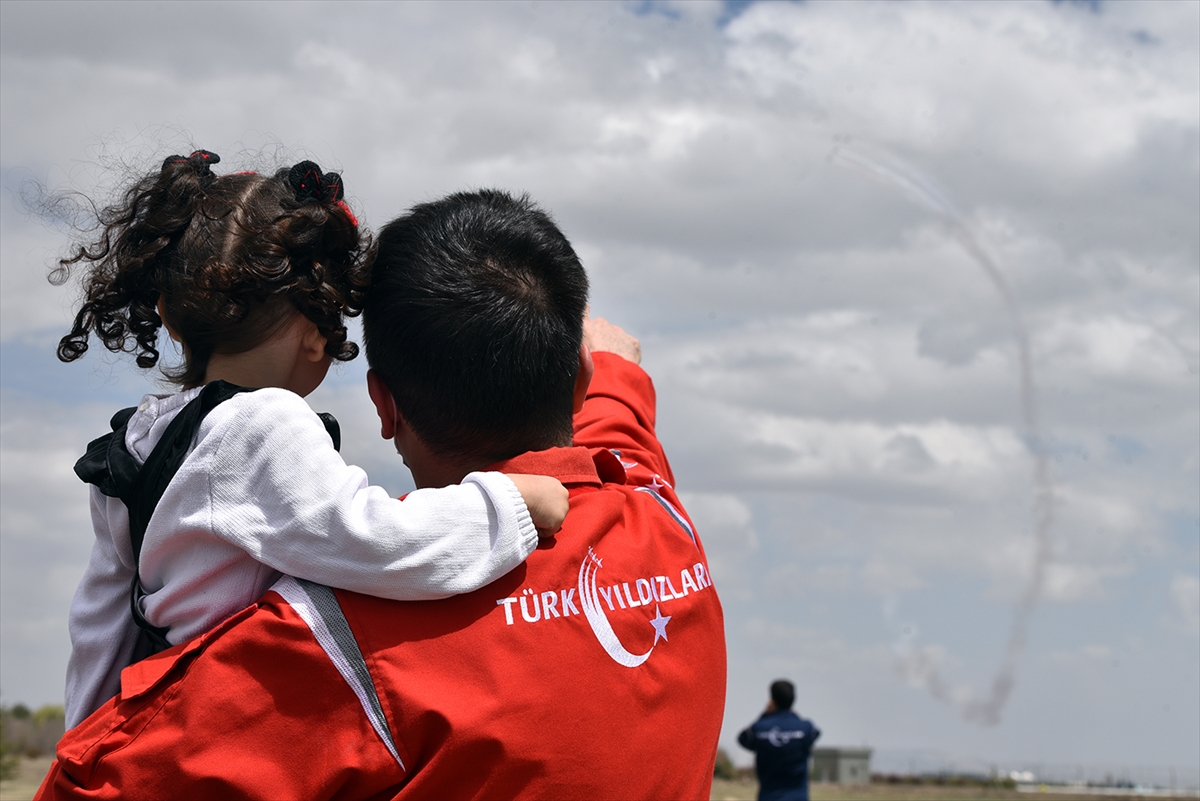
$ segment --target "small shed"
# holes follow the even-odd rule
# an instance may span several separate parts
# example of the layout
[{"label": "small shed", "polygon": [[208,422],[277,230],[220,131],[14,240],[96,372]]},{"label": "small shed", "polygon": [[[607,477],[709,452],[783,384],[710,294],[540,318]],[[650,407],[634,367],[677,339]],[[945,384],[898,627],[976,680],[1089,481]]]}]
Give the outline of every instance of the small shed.
[{"label": "small shed", "polygon": [[826,782],[842,784],[868,784],[870,780],[870,757],[873,750],[869,748],[831,747],[818,747],[813,750],[812,764],[810,770],[810,780],[817,782]]}]

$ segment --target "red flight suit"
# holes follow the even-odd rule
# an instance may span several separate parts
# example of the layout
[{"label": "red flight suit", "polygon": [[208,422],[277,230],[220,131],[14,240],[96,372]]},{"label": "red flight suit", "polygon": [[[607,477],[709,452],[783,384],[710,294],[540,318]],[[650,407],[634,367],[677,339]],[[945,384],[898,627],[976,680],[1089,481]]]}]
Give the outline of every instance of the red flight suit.
[{"label": "red flight suit", "polygon": [[723,618],[702,546],[674,491],[672,473],[654,432],[655,396],[650,379],[639,367],[613,354],[599,353],[587,401],[575,421],[575,446],[523,454],[491,469],[554,475],[570,490],[570,512],[561,532],[509,575],[476,592],[438,601],[401,603],[310,585],[326,594],[307,596],[301,584],[287,577],[257,603],[204,635],[125,669],[121,694],[65,736],[37,798],[483,799],[708,799],[727,686]]}]

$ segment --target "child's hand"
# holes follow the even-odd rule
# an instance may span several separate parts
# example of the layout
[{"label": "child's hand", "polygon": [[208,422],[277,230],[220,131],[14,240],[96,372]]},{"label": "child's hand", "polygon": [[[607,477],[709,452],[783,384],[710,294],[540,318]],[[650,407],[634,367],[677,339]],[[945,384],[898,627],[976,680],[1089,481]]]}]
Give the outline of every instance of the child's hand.
[{"label": "child's hand", "polygon": [[540,538],[550,538],[560,529],[568,510],[568,491],[557,479],[547,476],[524,474],[511,474],[507,476],[513,481],[527,506]]}]

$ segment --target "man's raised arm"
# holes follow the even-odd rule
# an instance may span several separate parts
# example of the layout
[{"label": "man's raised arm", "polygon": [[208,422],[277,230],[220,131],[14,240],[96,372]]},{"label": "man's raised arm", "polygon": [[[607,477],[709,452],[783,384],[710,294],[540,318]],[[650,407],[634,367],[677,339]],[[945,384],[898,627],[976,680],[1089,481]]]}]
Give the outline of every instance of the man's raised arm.
[{"label": "man's raised arm", "polygon": [[652,470],[673,486],[674,478],[655,431],[656,413],[656,396],[651,378],[640,368],[641,350],[639,341],[619,327],[601,318],[589,318],[584,325],[584,342],[591,352],[595,370],[583,408],[574,418],[574,444],[583,447],[599,447],[620,451],[623,460],[637,462]]}]

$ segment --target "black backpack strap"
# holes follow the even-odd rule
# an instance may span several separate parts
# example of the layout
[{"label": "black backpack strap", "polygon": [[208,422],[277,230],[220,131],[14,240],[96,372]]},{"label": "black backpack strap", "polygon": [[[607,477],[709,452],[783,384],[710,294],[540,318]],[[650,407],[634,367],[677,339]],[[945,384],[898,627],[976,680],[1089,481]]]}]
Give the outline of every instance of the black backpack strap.
[{"label": "black backpack strap", "polygon": [[119,410],[111,419],[110,424],[112,431],[90,442],[84,455],[75,463],[74,470],[78,477],[86,483],[96,485],[105,496],[124,498],[136,479],[140,468],[125,446],[125,435],[128,421],[136,411],[136,406]]},{"label": "black backpack strap", "polygon": [[141,600],[146,594],[140,582],[140,552],[149,522],[158,503],[189,452],[201,423],[210,411],[222,402],[239,393],[253,390],[221,381],[215,381],[210,383],[176,415],[138,473],[127,496],[121,496],[128,509],[130,537],[135,563],[130,596],[131,615],[149,642],[148,646],[140,643],[138,650],[148,650],[147,655],[166,649],[170,644],[167,639],[168,627],[155,627],[145,619],[141,609]]},{"label": "black backpack strap", "polygon": [[[140,554],[148,524],[165,491],[190,451],[201,422],[214,407],[237,394],[254,390],[218,380],[211,382],[175,416],[141,468],[127,450],[125,439],[127,423],[137,409],[131,408],[120,410],[111,420],[113,431],[89,443],[87,453],[75,464],[75,472],[84,482],[96,485],[105,495],[120,498],[128,508],[130,537],[135,567],[130,596],[131,614],[143,635],[136,647],[134,662],[168,647],[167,628],[152,626],[142,613],[140,600],[146,595],[140,581]],[[321,412],[320,417],[336,449],[340,449],[340,426],[332,415]]]},{"label": "black backpack strap", "polygon": [[213,381],[206,385],[199,395],[186,405],[173,419],[140,470],[128,496],[122,498],[128,507],[130,522],[130,536],[136,565],[140,560],[140,551],[151,516],[170,482],[189,453],[200,425],[209,412],[219,404],[239,393],[254,390],[221,381]]},{"label": "black backpack strap", "polygon": [[331,413],[321,411],[318,415],[331,439],[334,449],[340,452],[341,438],[340,425],[336,419]]}]

